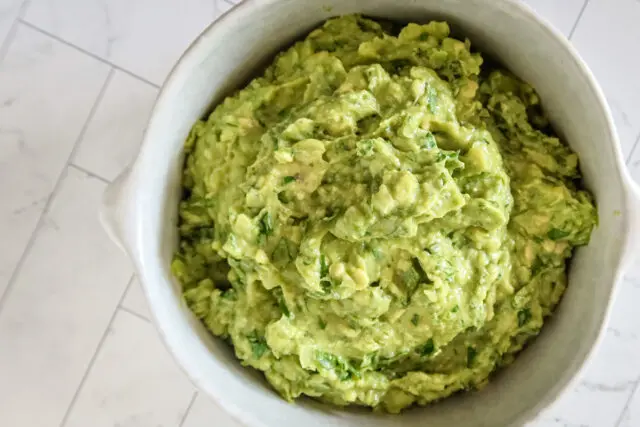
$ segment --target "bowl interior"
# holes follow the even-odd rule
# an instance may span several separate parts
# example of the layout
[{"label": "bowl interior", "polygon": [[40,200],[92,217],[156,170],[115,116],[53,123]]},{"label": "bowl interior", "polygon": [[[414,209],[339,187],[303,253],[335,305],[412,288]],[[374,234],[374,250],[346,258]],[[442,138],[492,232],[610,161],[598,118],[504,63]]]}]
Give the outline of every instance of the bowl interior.
[{"label": "bowl interior", "polygon": [[[428,425],[432,427],[456,425],[489,427],[519,425],[552,401],[582,365],[598,337],[618,273],[622,243],[618,237],[625,227],[616,211],[624,211],[625,204],[621,174],[621,156],[607,107],[589,73],[575,56],[563,38],[543,24],[526,7],[511,1],[479,0],[283,0],[247,0],[205,32],[175,68],[156,105],[134,173],[136,265],[161,334],[179,362],[199,386],[220,401],[227,410],[251,426],[278,427]],[[449,20],[458,33],[470,38],[473,46],[498,58],[519,76],[535,86],[556,129],[579,155],[586,185],[594,192],[599,206],[600,223],[589,246],[580,249],[572,262],[569,288],[555,316],[549,320],[539,338],[483,391],[451,398],[428,408],[410,410],[400,416],[385,416],[361,410],[339,410],[307,400],[294,405],[285,402],[272,391],[257,372],[242,367],[226,344],[212,337],[181,302],[179,285],[173,280],[168,268],[176,243],[176,209],[179,196],[182,144],[192,124],[226,95],[242,85],[277,52],[331,16],[358,12],[375,17],[410,22],[426,22],[435,18]]]}]

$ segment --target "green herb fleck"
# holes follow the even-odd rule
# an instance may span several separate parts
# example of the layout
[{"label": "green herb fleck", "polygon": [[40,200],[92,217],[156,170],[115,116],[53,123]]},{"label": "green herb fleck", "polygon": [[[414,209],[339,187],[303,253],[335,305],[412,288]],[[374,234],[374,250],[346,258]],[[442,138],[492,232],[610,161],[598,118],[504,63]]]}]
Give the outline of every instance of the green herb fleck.
[{"label": "green herb fleck", "polygon": [[556,241],[564,238],[570,235],[571,234],[570,232],[555,228],[553,228],[547,233],[547,237],[552,240]]},{"label": "green herb fleck", "polygon": [[282,289],[278,288],[273,291],[273,292],[279,307],[282,313],[287,317],[291,317],[291,314],[286,304],[286,303]]},{"label": "green herb fleck", "polygon": [[452,313],[457,313],[459,310],[459,306],[457,305],[455,305],[451,310]]},{"label": "green herb fleck", "polygon": [[265,340],[257,335],[255,332],[251,335],[247,337],[251,345],[253,356],[259,360],[269,348]]},{"label": "green herb fleck", "polygon": [[269,212],[266,212],[260,217],[259,222],[259,231],[260,235],[267,236],[271,235],[273,232],[273,225],[271,216]]},{"label": "green herb fleck", "polygon": [[320,285],[324,293],[328,293],[330,290],[332,286],[332,285],[331,281],[327,280],[322,280],[320,283]]},{"label": "green herb fleck", "polygon": [[331,354],[323,352],[318,352],[316,356],[316,358],[321,366],[324,368],[329,370],[334,368],[336,360],[335,356]]},{"label": "green herb fleck", "polygon": [[288,184],[292,182],[296,181],[296,177],[292,176],[285,176],[283,179],[283,183],[286,184]]},{"label": "green herb fleck", "polygon": [[450,160],[457,160],[459,156],[459,152],[455,151],[447,151],[443,150],[438,153],[438,154],[436,158],[436,162],[438,162]]},{"label": "green herb fleck", "polygon": [[324,255],[321,255],[320,260],[320,278],[325,277],[328,275],[329,271],[328,265],[327,264],[326,259]]},{"label": "green herb fleck", "polygon": [[400,59],[396,59],[391,61],[390,63],[392,71],[394,74],[398,74],[406,67],[413,65],[412,61],[408,59],[404,59],[402,58]]},{"label": "green herb fleck", "polygon": [[437,104],[437,94],[436,90],[432,87],[427,88],[427,104],[429,111],[433,114],[437,113],[436,112]]},{"label": "green herb fleck", "polygon": [[467,346],[467,368],[471,368],[473,365],[477,355],[477,350],[473,347],[469,346],[468,348]]},{"label": "green herb fleck", "polygon": [[429,33],[427,32],[423,32],[425,33],[421,33],[418,39],[421,41],[427,41],[429,37]]},{"label": "green herb fleck", "polygon": [[426,136],[422,139],[422,144],[423,148],[428,149],[436,148],[437,144],[434,134],[430,132],[428,132]]},{"label": "green herb fleck", "polygon": [[517,315],[518,321],[518,326],[521,327],[528,323],[532,317],[531,311],[528,309],[525,309],[518,311]]},{"label": "green herb fleck", "polygon": [[544,266],[544,264],[542,260],[537,255],[533,262],[531,268],[531,277],[535,276],[541,271]]},{"label": "green herb fleck", "polygon": [[373,145],[374,141],[371,139],[365,139],[367,140],[362,140],[357,142],[356,147],[356,154],[360,157],[370,157],[373,153]]},{"label": "green herb fleck", "polygon": [[420,320],[420,316],[418,314],[414,314],[411,320],[411,323],[415,326],[417,326]]},{"label": "green herb fleck", "polygon": [[379,260],[383,258],[383,255],[381,251],[378,247],[374,247],[373,249],[372,247],[372,253],[375,259]]},{"label": "green herb fleck", "polygon": [[221,298],[227,300],[236,300],[237,298],[236,292],[235,289],[231,289],[233,288],[225,290],[221,295]]},{"label": "green herb fleck", "polygon": [[421,356],[427,356],[433,353],[435,349],[435,345],[433,339],[431,338],[423,345],[418,347],[416,350]]},{"label": "green herb fleck", "polygon": [[321,330],[327,329],[326,328],[326,322],[321,318],[319,318],[318,321],[318,325]]},{"label": "green herb fleck", "polygon": [[316,352],[316,359],[321,367],[327,370],[334,371],[340,380],[345,381],[353,378],[357,379],[361,377],[361,375],[352,364],[341,357],[328,353],[320,351]]}]

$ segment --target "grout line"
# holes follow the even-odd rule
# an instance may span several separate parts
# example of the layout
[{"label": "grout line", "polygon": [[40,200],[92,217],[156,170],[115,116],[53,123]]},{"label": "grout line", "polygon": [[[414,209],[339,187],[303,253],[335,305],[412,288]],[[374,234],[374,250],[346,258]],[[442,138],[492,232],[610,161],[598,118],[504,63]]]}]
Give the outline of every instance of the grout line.
[{"label": "grout line", "polygon": [[640,382],[640,378],[638,378],[635,385],[630,394],[622,411],[621,412],[619,417],[617,421],[614,426],[615,427],[619,427],[624,419],[624,418],[635,395],[638,391]]},{"label": "grout line", "polygon": [[19,20],[23,18],[24,18],[25,15],[29,6],[30,6],[31,0],[24,0],[19,9],[21,9],[19,11],[16,19]]},{"label": "grout line", "polygon": [[68,165],[68,166],[73,168],[79,171],[84,173],[89,176],[98,180],[106,184],[111,184],[111,180],[110,180],[83,167],[78,165],[72,161],[70,161]]},{"label": "grout line", "polygon": [[135,280],[135,272],[134,275],[132,279],[125,290],[125,295],[122,300],[118,305],[117,309],[119,309],[127,313],[139,318],[139,319],[149,323],[153,323],[150,319],[143,315],[123,305],[124,302],[126,298],[126,296],[129,292]]},{"label": "grout line", "polygon": [[198,395],[198,391],[195,391],[192,397],[190,402],[187,407],[183,416],[178,426],[179,427],[183,427],[183,426]]},{"label": "grout line", "polygon": [[25,14],[31,0],[24,0],[20,6],[17,14],[9,30],[6,35],[4,42],[0,46],[0,63],[2,63],[9,49],[10,44],[11,45],[15,38],[19,24],[22,18]]},{"label": "grout line", "polygon": [[143,321],[148,322],[146,323],[151,323],[151,320],[144,316],[121,304],[117,307],[120,310],[136,317]]},{"label": "grout line", "polygon": [[63,44],[91,57],[96,60],[105,64],[120,72],[124,73],[132,77],[157,89],[160,89],[161,85],[151,82],[151,81],[113,63],[93,53],[75,45],[51,33],[36,26],[21,18],[17,20],[22,24],[30,28]]},{"label": "grout line", "polygon": [[24,15],[29,4],[30,0],[24,0],[19,7],[15,18],[9,30],[6,35],[4,42],[0,46],[0,63],[3,62],[5,56],[17,33],[17,29],[19,25],[20,20]]},{"label": "grout line", "polygon": [[2,63],[8,51],[10,46],[14,40],[17,33],[18,26],[19,22],[18,19],[15,19],[10,28],[8,32],[4,41],[0,47],[0,63]]},{"label": "grout line", "polygon": [[583,15],[589,3],[589,0],[585,0],[583,5],[575,22],[569,34],[568,39],[571,40],[574,34]]},{"label": "grout line", "polygon": [[[77,401],[77,399],[94,365],[107,337],[118,312],[117,305],[105,329],[93,355],[77,388],[70,403],[60,424],[60,427],[64,427]],[[126,296],[126,289],[128,289],[133,281],[135,276],[132,274],[125,289],[120,298],[118,305],[120,305]]]},{"label": "grout line", "polygon": [[[133,283],[135,280],[135,271],[131,280],[130,280],[125,289],[125,296],[121,302],[123,302],[130,289],[133,285]],[[119,305],[121,305],[120,303]]]},{"label": "grout line", "polygon": [[632,158],[635,151],[640,143],[640,133],[639,133],[632,148],[629,153],[626,159],[625,158],[625,163],[628,165],[626,166],[630,166],[630,162]]},{"label": "grout line", "polygon": [[49,210],[54,199],[62,185],[62,183],[67,175],[68,165],[75,154],[76,150],[84,136],[89,124],[102,100],[114,73],[112,68],[108,74],[98,94],[76,139],[68,157],[53,187],[51,192],[48,196],[45,204],[22,254],[10,276],[5,290],[0,296],[0,312],[1,312],[8,298],[20,271],[35,241],[39,231],[42,227],[45,218]]}]

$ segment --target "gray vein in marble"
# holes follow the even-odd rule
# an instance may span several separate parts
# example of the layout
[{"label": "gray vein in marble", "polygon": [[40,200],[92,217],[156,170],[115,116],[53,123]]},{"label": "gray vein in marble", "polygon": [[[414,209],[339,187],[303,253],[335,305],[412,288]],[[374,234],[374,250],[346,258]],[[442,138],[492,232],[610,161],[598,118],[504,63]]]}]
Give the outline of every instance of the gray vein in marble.
[{"label": "gray vein in marble", "polygon": [[567,421],[561,418],[554,418],[553,420],[558,426],[565,427],[590,427],[589,425],[585,424],[574,424]]},{"label": "gray vein in marble", "polygon": [[593,391],[605,393],[620,393],[626,391],[635,387],[637,380],[628,381],[614,384],[611,385],[607,384],[590,382],[585,380],[581,382],[579,386],[590,391]]},{"label": "gray vein in marble", "polygon": [[12,213],[14,215],[21,215],[21,214],[26,212],[30,209],[41,205],[45,203],[46,203],[47,199],[48,199],[48,195],[44,197],[42,197],[24,206],[19,207],[13,210]]},{"label": "gray vein in marble", "polygon": [[107,36],[105,51],[105,57],[110,58],[112,53],[113,43],[119,38],[112,33],[112,21],[108,3],[105,1],[101,1],[101,7],[103,12],[105,23],[105,29]]},{"label": "gray vein in marble", "polygon": [[25,151],[26,147],[26,138],[23,130],[18,128],[0,128],[0,138],[5,137],[9,137],[10,139],[14,139],[18,149],[21,152]]}]

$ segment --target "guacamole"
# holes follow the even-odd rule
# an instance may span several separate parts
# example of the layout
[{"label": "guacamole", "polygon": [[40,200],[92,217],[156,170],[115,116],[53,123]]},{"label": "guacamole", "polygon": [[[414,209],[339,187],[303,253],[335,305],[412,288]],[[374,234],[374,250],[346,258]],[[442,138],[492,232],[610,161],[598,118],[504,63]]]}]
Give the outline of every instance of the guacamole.
[{"label": "guacamole", "polygon": [[567,264],[575,247],[587,244],[598,217],[591,195],[580,187],[577,155],[552,132],[540,106],[540,99],[532,87],[470,49],[470,42],[451,38],[447,22],[397,26],[356,16],[333,18],[278,56],[262,75],[217,106],[208,118],[196,122],[185,144],[184,195],[179,207],[180,244],[171,269],[184,288],[185,303],[213,334],[229,342],[242,364],[263,372],[269,383],[288,401],[304,395],[337,405],[362,405],[394,413],[415,404],[424,405],[460,391],[482,388],[494,371],[508,364],[535,337],[562,297],[567,284]]}]

